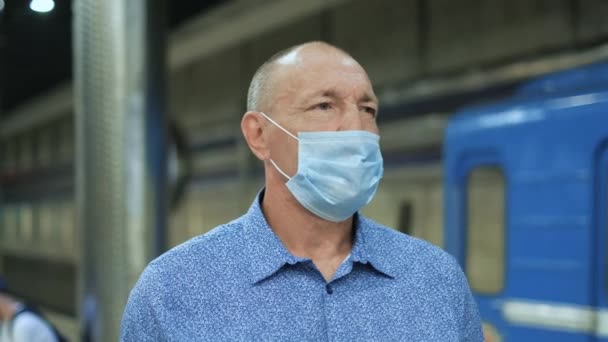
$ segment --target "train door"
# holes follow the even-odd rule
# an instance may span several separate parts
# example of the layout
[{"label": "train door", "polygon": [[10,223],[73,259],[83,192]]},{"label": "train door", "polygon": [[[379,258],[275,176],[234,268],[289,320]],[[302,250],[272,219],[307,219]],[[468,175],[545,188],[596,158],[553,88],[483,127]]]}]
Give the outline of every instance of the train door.
[{"label": "train door", "polygon": [[[570,341],[585,342],[594,341],[593,335],[589,334],[589,326],[585,331],[584,326],[589,309],[582,307],[574,307],[535,300],[528,300],[527,289],[531,286],[551,286],[544,283],[533,284],[528,277],[517,275],[517,265],[511,265],[519,261],[513,255],[530,246],[529,235],[513,232],[509,218],[514,217],[514,205],[509,200],[516,195],[511,181],[515,166],[509,164],[508,151],[496,147],[492,153],[490,149],[479,151],[465,149],[453,157],[446,186],[447,229],[446,242],[447,249],[457,257],[465,272],[482,318],[487,342],[524,341]],[[604,170],[608,170],[608,152],[603,159]],[[608,337],[608,305],[604,328]],[[603,284],[602,299],[608,293]],[[538,279],[544,279],[544,274],[538,273]],[[573,322],[574,326],[562,326]],[[606,265],[605,258],[601,265]]]},{"label": "train door", "polygon": [[595,174],[596,185],[595,190],[596,203],[595,208],[595,222],[596,242],[595,265],[596,269],[595,288],[594,294],[597,309],[595,323],[595,333],[597,341],[608,342],[608,234],[608,143],[604,143],[596,163]]},{"label": "train door", "polygon": [[453,176],[448,182],[446,190],[450,191],[447,206],[453,212],[448,214],[449,220],[457,220],[447,223],[457,229],[447,229],[446,244],[449,250],[454,252],[466,273],[484,322],[484,332],[488,342],[504,341],[503,336],[506,326],[501,313],[501,304],[505,295],[506,257],[505,253],[507,242],[506,225],[507,195],[507,171],[498,151],[488,153],[487,149],[478,153],[467,151],[464,158],[453,165],[454,169],[450,171]]}]

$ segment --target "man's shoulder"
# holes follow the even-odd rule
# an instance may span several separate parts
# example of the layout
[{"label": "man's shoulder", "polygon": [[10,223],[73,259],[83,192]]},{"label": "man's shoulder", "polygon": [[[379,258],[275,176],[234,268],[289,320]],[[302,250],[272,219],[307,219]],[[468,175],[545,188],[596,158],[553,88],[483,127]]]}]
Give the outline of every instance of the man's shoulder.
[{"label": "man's shoulder", "polygon": [[216,227],[206,233],[192,238],[174,247],[157,258],[150,264],[163,265],[172,264],[176,263],[180,264],[184,261],[189,261],[193,260],[200,261],[212,261],[205,258],[212,258],[218,254],[225,254],[230,255],[234,250],[235,244],[241,243],[243,226],[240,219],[238,219]]},{"label": "man's shoulder", "polygon": [[396,269],[410,271],[413,269],[419,269],[423,270],[427,273],[440,275],[448,271],[452,273],[460,270],[459,266],[454,257],[439,247],[425,240],[408,235],[386,226],[368,218],[362,217],[363,222],[367,225],[372,236],[372,244],[381,251],[383,257],[389,260],[394,264]]},{"label": "man's shoulder", "polygon": [[239,219],[234,221],[218,226],[206,233],[193,238],[171,249],[149,263],[139,280],[138,287],[159,286],[171,287],[180,284],[196,282],[202,284],[223,275],[232,273],[228,265],[238,266],[237,259],[242,258],[243,238],[242,234],[243,226]]}]

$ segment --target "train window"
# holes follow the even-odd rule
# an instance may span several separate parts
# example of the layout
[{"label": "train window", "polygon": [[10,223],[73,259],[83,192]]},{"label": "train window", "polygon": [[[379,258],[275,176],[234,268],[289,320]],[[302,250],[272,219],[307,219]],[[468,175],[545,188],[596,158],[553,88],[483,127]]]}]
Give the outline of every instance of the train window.
[{"label": "train window", "polygon": [[477,293],[490,294],[496,294],[504,288],[505,212],[505,178],[501,168],[494,166],[482,166],[470,171],[467,188],[467,245],[465,269],[472,289]]},{"label": "train window", "polygon": [[400,204],[399,215],[398,230],[403,233],[411,235],[412,212],[412,205],[410,201],[405,200]]}]

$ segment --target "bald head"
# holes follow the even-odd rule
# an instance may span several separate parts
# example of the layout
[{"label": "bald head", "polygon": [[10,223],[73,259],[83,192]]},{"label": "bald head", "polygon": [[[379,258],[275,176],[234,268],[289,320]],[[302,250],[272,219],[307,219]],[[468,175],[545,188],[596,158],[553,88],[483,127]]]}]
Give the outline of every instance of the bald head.
[{"label": "bald head", "polygon": [[[252,80],[248,96],[248,109],[241,121],[241,130],[250,148],[257,158],[264,161],[267,169],[274,170],[270,159],[281,165],[283,172],[289,175],[296,174],[298,163],[298,143],[293,136],[305,132],[362,131],[379,134],[377,123],[378,101],[367,73],[351,56],[336,47],[320,42],[313,42],[292,47],[274,55],[258,69]],[[280,183],[284,182],[284,176],[275,171],[268,172]]]},{"label": "bald head", "polygon": [[315,41],[294,46],[279,52],[271,57],[258,68],[253,77],[249,87],[247,101],[247,111],[269,111],[268,107],[272,101],[277,83],[276,71],[282,67],[288,68],[297,66],[305,62],[307,59],[331,56],[339,56],[343,63],[355,65],[360,67],[358,63],[346,52],[332,45],[319,41]]}]

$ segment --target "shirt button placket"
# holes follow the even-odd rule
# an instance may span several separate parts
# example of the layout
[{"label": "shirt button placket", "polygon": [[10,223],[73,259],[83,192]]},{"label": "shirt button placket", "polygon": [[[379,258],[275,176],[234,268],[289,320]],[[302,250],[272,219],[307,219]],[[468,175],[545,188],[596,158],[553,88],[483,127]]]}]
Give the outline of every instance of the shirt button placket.
[{"label": "shirt button placket", "polygon": [[327,341],[335,341],[334,335],[332,332],[333,325],[335,324],[335,319],[334,312],[335,314],[334,307],[335,303],[333,303],[335,299],[331,298],[334,291],[334,285],[326,282],[325,287],[325,292],[326,292],[324,304],[325,318],[325,327],[327,335]]}]

